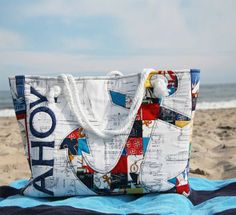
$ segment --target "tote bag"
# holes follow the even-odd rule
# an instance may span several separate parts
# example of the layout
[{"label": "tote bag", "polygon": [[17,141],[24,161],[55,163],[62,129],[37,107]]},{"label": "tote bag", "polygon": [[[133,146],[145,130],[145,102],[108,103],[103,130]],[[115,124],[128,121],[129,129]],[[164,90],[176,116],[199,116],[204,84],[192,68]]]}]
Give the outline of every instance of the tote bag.
[{"label": "tote bag", "polygon": [[192,126],[199,86],[199,70],[174,70],[162,71],[151,69],[145,69],[140,73],[129,75],[123,75],[118,72],[114,72],[107,76],[93,77],[74,77],[70,75],[62,75],[55,77],[33,76],[17,76],[9,78],[11,91],[16,114],[23,140],[26,154],[32,174],[28,184],[22,190],[22,194],[30,196],[44,197],[57,196],[125,194],[141,194],[155,192],[176,192],[187,196],[190,192],[188,179]]}]

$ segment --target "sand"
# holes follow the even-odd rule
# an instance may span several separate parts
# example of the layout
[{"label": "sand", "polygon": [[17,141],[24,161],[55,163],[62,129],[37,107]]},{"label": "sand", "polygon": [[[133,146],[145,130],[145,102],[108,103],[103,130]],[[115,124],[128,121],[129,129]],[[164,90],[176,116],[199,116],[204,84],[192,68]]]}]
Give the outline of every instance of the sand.
[{"label": "sand", "polygon": [[[214,110],[197,110],[195,117],[193,134],[192,151],[190,166],[190,172],[191,176],[204,177],[211,179],[224,179],[236,177],[236,109],[216,109]],[[0,120],[0,177],[0,185],[5,185],[17,179],[28,178],[30,177],[30,173],[27,161],[24,155],[24,150],[17,123],[15,117],[2,117]]]},{"label": "sand", "polygon": [[232,178],[236,177],[236,108],[232,109],[226,109],[204,110],[198,110],[195,115],[193,133],[192,150],[190,166],[190,173],[194,173],[200,176],[205,177],[211,179],[225,179]]}]

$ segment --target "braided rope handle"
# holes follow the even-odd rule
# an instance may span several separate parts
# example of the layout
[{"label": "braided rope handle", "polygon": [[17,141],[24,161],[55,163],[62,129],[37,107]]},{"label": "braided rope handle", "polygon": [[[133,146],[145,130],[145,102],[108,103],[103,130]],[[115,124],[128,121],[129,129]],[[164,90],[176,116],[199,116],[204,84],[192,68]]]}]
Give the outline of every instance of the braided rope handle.
[{"label": "braided rope handle", "polygon": [[78,90],[76,84],[75,78],[71,75],[67,75],[63,74],[64,75],[59,76],[63,81],[65,85],[66,95],[67,102],[69,103],[71,110],[75,116],[78,122],[84,129],[92,132],[98,136],[102,138],[110,138],[116,135],[127,133],[127,129],[129,129],[132,125],[134,121],[139,108],[141,105],[143,98],[145,94],[145,81],[148,77],[148,75],[154,70],[150,69],[144,69],[142,73],[140,75],[140,82],[133,100],[128,117],[126,119],[123,125],[119,128],[115,130],[107,130],[105,129],[101,130],[97,127],[99,126],[94,126],[88,119],[86,115],[83,110],[81,103],[79,99],[80,97],[78,94]]}]

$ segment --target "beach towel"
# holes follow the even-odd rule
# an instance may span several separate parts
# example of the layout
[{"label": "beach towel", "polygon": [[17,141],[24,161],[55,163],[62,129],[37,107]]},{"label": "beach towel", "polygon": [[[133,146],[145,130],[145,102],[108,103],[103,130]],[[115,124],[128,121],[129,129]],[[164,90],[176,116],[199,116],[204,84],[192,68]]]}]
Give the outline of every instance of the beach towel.
[{"label": "beach towel", "polygon": [[172,191],[188,196],[190,192],[188,181],[189,162],[191,149],[191,140],[192,126],[199,87],[199,70],[194,69],[178,70],[164,70],[144,69],[143,72],[129,75],[125,75],[115,72],[107,76],[89,77],[74,77],[70,75],[63,75],[56,77],[32,76],[16,76],[10,78],[10,85],[15,109],[32,175],[30,182],[24,188],[24,194],[29,196],[46,197],[84,195],[137,194]]},{"label": "beach towel", "polygon": [[158,194],[146,194],[138,196],[130,195],[106,196],[91,196],[83,197],[81,196],[65,198],[43,198],[29,197],[17,194],[19,188],[23,187],[27,184],[27,180],[19,180],[12,183],[10,187],[0,187],[0,215],[46,215],[91,214],[162,214],[171,215],[169,214],[186,215],[190,214],[207,215],[214,214],[223,215],[236,214],[236,178],[225,180],[212,180],[200,178],[191,178],[190,176],[191,194],[188,198],[182,195],[174,193]]}]

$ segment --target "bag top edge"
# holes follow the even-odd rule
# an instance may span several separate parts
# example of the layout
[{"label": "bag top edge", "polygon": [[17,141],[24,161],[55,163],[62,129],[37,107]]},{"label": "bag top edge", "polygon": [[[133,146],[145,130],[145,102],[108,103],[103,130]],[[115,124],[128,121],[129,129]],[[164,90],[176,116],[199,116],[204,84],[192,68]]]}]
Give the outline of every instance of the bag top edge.
[{"label": "bag top edge", "polygon": [[[124,77],[129,77],[136,76],[141,74],[141,72],[137,73],[125,74],[122,76],[108,76],[104,75],[98,76],[100,75],[92,76],[85,76],[87,75],[79,76],[74,76],[75,80],[95,79],[118,79]],[[189,72],[193,71],[196,72],[200,72],[200,70],[198,69],[182,69],[178,70],[174,69],[156,69],[156,71],[166,71],[170,70],[179,73]],[[52,79],[57,79],[58,77],[58,75],[53,76],[39,75],[20,75],[23,76],[26,78],[35,78]],[[8,77],[10,80],[15,79],[16,76],[20,76],[18,75],[13,75],[15,76],[10,76]]]}]

